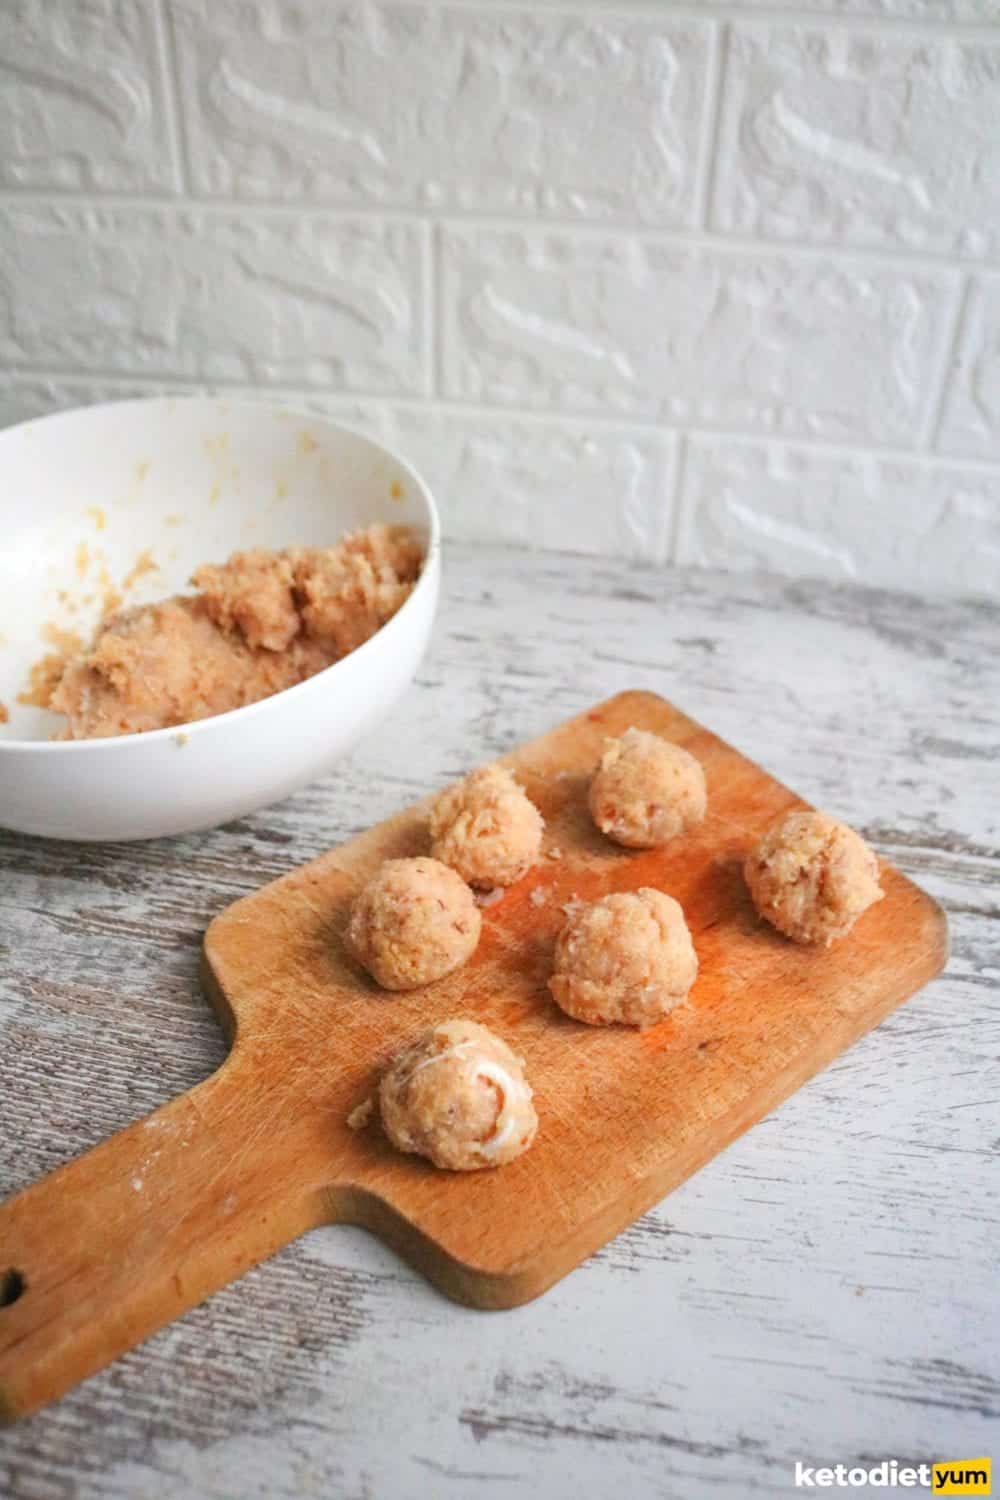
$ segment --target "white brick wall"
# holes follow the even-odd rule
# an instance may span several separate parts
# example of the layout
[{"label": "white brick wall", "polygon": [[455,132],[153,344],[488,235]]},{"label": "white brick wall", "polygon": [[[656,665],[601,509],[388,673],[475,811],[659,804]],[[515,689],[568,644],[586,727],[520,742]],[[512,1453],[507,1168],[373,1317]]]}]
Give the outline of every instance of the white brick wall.
[{"label": "white brick wall", "polygon": [[450,535],[733,567],[759,567],[936,591],[1000,590],[1000,0],[532,0],[22,0],[0,5],[0,422],[140,390],[250,390],[326,410],[398,443],[437,486]]}]

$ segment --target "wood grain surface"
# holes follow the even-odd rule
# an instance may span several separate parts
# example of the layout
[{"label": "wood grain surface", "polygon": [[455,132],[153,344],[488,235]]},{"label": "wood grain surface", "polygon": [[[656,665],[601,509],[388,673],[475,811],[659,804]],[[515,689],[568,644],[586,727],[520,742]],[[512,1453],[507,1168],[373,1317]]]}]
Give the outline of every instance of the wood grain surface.
[{"label": "wood grain surface", "polygon": [[541,1300],[494,1319],[446,1302],[367,1234],[343,1227],[312,1232],[41,1414],[0,1434],[0,1494],[19,1500],[230,1500],[230,1496],[465,1497],[472,1491],[596,1499],[620,1487],[650,1497],[792,1493],[793,1462],[996,1452],[998,1343],[995,1317],[998,1115],[997,909],[1000,686],[995,609],[821,585],[644,571],[575,559],[451,549],[445,606],[433,653],[406,704],[333,777],[270,811],[201,837],[95,850],[0,834],[0,1191],[12,1192],[197,1082],[223,1059],[224,1044],[196,983],[203,929],[226,904],[393,812],[408,801],[630,681],[668,694],[814,801],[848,820],[943,903],[949,915],[953,951],[944,975]]},{"label": "wood grain surface", "polygon": [[[503,757],[546,820],[540,863],[483,913],[483,936],[469,963],[445,979],[407,995],[387,995],[348,958],[342,942],[353,896],[384,860],[429,852],[426,804],[420,803],[232,907],[210,927],[204,950],[219,1009],[230,1019],[255,1075],[240,1117],[260,1126],[258,1098],[271,1105],[265,1140],[279,1140],[298,1115],[297,1174],[304,1192],[325,1194],[330,1219],[349,1217],[386,1236],[450,1295],[480,1307],[511,1307],[540,1293],[666,1193],[942,968],[947,946],[943,916],[935,903],[890,866],[884,870],[886,897],[846,941],[828,950],[805,949],[782,938],[755,916],[741,876],[742,859],[765,826],[797,801],[790,791],[656,694],[625,691]],[[523,1055],[543,1126],[531,1151],[503,1171],[451,1175],[393,1149],[377,1128],[356,1132],[346,1127],[347,1114],[374,1092],[380,1072],[396,1050],[435,1021],[463,1015],[482,1020]],[[588,1027],[563,1015],[547,993],[554,945],[567,903],[644,885],[669,891],[681,902],[694,937],[701,968],[690,1001],[650,1030]],[[632,726],[648,729],[691,750],[706,771],[710,812],[700,828],[660,849],[628,853],[596,831],[586,805],[587,784],[607,737]]]},{"label": "wood grain surface", "polygon": [[[741,864],[764,827],[799,800],[758,767],[657,695],[626,690],[504,757],[546,820],[541,862],[485,912],[480,944],[466,966],[406,996],[380,991],[348,956],[342,941],[354,896],[385,860],[428,852],[427,804],[422,802],[234,905],[212,922],[205,939],[205,986],[234,1045],[217,1077],[0,1206],[1,1275],[14,1295],[0,1309],[0,1420],[29,1414],[297,1236],[325,1221],[358,1223],[387,1239],[449,1295],[480,1308],[509,1308],[537,1296],[692,1173],[943,968],[947,945],[944,916],[934,902],[891,866],[882,868],[885,897],[843,941],[828,949],[794,945],[759,920],[746,894]],[[482,1020],[523,1055],[543,1128],[531,1151],[503,1170],[451,1175],[393,1149],[378,1129],[351,1131],[346,1117],[373,1092],[389,1058],[429,1024],[461,1014]],[[564,1015],[547,994],[553,949],[567,903],[643,886],[669,891],[684,908],[699,958],[699,976],[688,1002],[642,1034],[625,1027],[591,1028]],[[587,783],[606,739],[632,727],[651,731],[691,751],[706,772],[709,812],[700,827],[660,849],[626,852],[599,834],[587,809]]]}]

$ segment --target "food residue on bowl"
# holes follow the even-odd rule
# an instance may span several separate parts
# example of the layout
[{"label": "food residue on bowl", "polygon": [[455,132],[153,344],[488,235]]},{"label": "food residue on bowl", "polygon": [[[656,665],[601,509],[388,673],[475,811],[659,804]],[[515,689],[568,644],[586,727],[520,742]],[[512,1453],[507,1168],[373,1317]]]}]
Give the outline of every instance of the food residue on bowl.
[{"label": "food residue on bowl", "polygon": [[126,593],[131,590],[142,577],[151,572],[159,571],[159,565],[154,559],[151,549],[147,548],[139,553],[134,564],[125,577],[122,583],[122,591]]},{"label": "food residue on bowl", "polygon": [[[92,549],[85,541],[81,541],[75,549],[75,571],[81,582],[86,579],[93,569],[96,575],[94,581],[102,596],[102,618],[111,613],[122,603],[123,595],[147,569],[138,566],[145,554],[140,554],[136,564],[121,585],[121,591],[116,588],[108,568],[104,551],[99,548]],[[73,598],[67,590],[60,590],[57,596],[60,602],[70,613],[75,613],[81,603],[85,606],[91,606],[96,596],[93,591],[79,599]]]},{"label": "food residue on bowl", "polygon": [[5,704],[0,700],[0,725],[6,724],[9,720],[9,712]]},{"label": "food residue on bowl", "polygon": [[46,654],[31,667],[26,688],[18,694],[17,702],[26,706],[48,708],[53,694],[69,662],[74,659],[83,648],[83,638],[74,632],[62,629],[51,622],[42,627],[42,638],[55,649]]},{"label": "food residue on bowl", "polygon": [[[67,715],[67,724],[55,737],[66,740],[109,737],[172,727],[213,716],[264,699],[323,670],[368,640],[404,603],[419,576],[424,554],[416,535],[405,526],[376,525],[344,536],[334,547],[239,551],[222,565],[206,564],[191,579],[199,592],[123,609],[105,616],[89,646],[67,632],[47,628],[46,638],[58,648],[33,667],[28,688],[18,700]],[[125,589],[157,565],[146,551],[122,584]]]}]

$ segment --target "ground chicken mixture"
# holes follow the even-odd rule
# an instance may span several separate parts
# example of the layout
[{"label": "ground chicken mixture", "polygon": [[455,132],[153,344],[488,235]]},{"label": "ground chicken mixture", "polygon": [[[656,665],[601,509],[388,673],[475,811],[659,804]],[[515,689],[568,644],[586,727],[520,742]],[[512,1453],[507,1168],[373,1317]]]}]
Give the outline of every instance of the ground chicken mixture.
[{"label": "ground chicken mixture", "polygon": [[589,806],[596,825],[607,837],[628,848],[658,847],[689,831],[705,817],[707,798],[705,776],[699,761],[683,748],[646,731],[631,726],[620,739],[608,739],[589,788]]},{"label": "ground chicken mixture", "polygon": [[383,989],[398,991],[419,988],[445,976],[466,962],[477,946],[481,931],[481,917],[470,888],[456,872],[433,858],[421,856],[387,860],[356,896],[351,909],[345,941],[350,952]]},{"label": "ground chicken mixture", "polygon": [[538,860],[544,824],[540,813],[510,773],[501,766],[490,766],[473,771],[438,797],[432,807],[430,817],[433,856],[455,870],[473,887],[486,890],[513,885]]},{"label": "ground chicken mixture", "polygon": [[504,1041],[479,1023],[464,1018],[438,1023],[395,1056],[379,1086],[380,1115],[387,1137],[402,1152],[421,1154],[443,1169],[466,1171],[505,1165],[530,1147],[539,1125],[523,1063]]},{"label": "ground chicken mixture", "polygon": [[[420,543],[409,528],[378,525],[345,536],[333,547],[235,553],[225,564],[201,566],[191,579],[198,593],[120,610],[105,617],[89,647],[46,662],[44,707],[68,716],[57,738],[70,740],[116,736],[178,726],[253,703],[309,678],[365,642],[399,609],[413,588],[424,559]],[[37,672],[32,681],[33,702],[39,702]]]},{"label": "ground chicken mixture", "polygon": [[785,935],[800,943],[830,944],[846,935],[863,912],[883,898],[877,855],[854,830],[818,811],[796,810],[770,825],[746,859],[744,873],[755,906],[759,914]]},{"label": "ground chicken mixture", "polygon": [[558,1005],[568,1014],[591,1025],[624,1024],[642,1028],[655,1024],[686,998],[697,976],[698,962],[682,909],[677,901],[659,890],[643,887],[636,891],[609,894],[590,904],[574,903],[567,912],[567,919],[556,943],[554,971],[548,985]]}]

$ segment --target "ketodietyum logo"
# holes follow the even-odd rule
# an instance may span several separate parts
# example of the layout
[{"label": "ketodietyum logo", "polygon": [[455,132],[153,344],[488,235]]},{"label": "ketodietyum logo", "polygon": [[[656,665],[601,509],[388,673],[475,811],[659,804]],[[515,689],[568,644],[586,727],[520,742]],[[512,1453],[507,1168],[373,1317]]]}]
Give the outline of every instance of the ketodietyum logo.
[{"label": "ketodietyum logo", "polygon": [[797,1488],[918,1488],[929,1491],[936,1496],[992,1496],[991,1458],[983,1457],[973,1459],[942,1461],[912,1465],[901,1464],[895,1459],[883,1461],[870,1467],[840,1464],[830,1467],[815,1467],[796,1462],[794,1481]]},{"label": "ketodietyum logo", "polygon": [[991,1474],[991,1459],[984,1458],[947,1462],[939,1461],[932,1465],[931,1489],[933,1494],[947,1496],[967,1496],[972,1495],[987,1496],[992,1493]]}]

